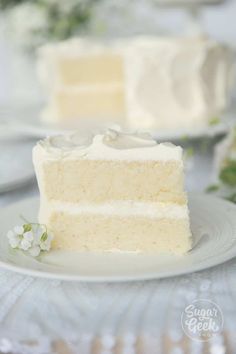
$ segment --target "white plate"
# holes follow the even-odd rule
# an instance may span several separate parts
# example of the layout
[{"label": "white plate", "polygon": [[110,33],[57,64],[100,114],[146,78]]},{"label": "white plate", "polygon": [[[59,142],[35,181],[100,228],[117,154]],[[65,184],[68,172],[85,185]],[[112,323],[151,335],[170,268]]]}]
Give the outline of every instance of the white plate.
[{"label": "white plate", "polygon": [[104,253],[100,254],[92,253],[80,253],[52,251],[44,255],[38,260],[25,255],[20,251],[10,249],[7,243],[6,236],[7,231],[17,224],[21,223],[19,216],[20,214],[31,221],[37,220],[38,199],[31,199],[20,202],[1,210],[0,215],[0,226],[1,230],[0,245],[0,267],[28,275],[46,278],[66,280],[93,281],[124,281],[160,278],[174,276],[208,268],[224,262],[236,256],[236,206],[228,202],[213,197],[190,195],[190,201],[191,223],[195,244],[193,250],[184,256],[164,255],[142,255],[127,253]]},{"label": "white plate", "polygon": [[[0,123],[8,126],[11,135],[12,133],[40,138],[51,135],[56,135],[70,130],[55,124],[51,124],[44,122],[40,119],[40,113],[42,109],[42,105],[29,105],[27,106],[22,106],[0,107],[1,118]],[[166,141],[170,140],[177,141],[184,138],[193,139],[208,137],[212,137],[225,134],[229,131],[231,127],[235,125],[236,121],[235,113],[236,109],[236,101],[232,106],[229,112],[224,114],[220,123],[212,126],[207,126],[184,129],[182,128],[170,130],[165,129],[156,131],[154,128],[151,132],[155,139],[161,141]],[[108,126],[115,125],[111,123],[105,123],[89,121],[79,128],[87,131],[92,130],[93,132],[97,130],[106,129]],[[4,134],[6,134],[7,129],[5,129]]]}]

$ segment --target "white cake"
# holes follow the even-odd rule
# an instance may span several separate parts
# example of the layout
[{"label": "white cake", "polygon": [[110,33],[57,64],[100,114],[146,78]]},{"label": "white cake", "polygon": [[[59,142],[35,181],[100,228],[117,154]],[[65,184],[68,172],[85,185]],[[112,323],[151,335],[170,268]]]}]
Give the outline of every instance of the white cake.
[{"label": "white cake", "polygon": [[133,37],[128,39],[104,43],[82,38],[72,39],[56,44],[45,45],[39,52],[39,76],[48,93],[49,103],[43,114],[45,119],[55,122],[62,122],[69,125],[73,121],[84,122],[92,120],[102,123],[106,122],[119,124],[132,129],[174,129],[202,127],[208,125],[212,118],[219,117],[227,107],[233,76],[233,56],[230,49],[206,37],[199,36],[182,38],[172,37]]},{"label": "white cake", "polygon": [[131,135],[110,130],[104,135],[100,134],[88,140],[82,141],[77,134],[48,138],[39,142],[33,150],[33,159],[40,191],[40,208],[39,221],[49,227],[54,234],[54,248],[81,251],[121,251],[157,253],[161,252],[176,253],[182,254],[191,249],[192,241],[186,195],[183,186],[184,178],[182,154],[182,148],[168,143],[158,144],[147,135]]}]

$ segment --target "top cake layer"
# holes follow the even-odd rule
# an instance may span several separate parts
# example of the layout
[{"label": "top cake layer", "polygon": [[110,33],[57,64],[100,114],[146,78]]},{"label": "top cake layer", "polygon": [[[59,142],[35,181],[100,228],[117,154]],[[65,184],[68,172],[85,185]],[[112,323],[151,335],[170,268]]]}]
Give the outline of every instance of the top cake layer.
[{"label": "top cake layer", "polygon": [[183,188],[183,172],[182,149],[169,143],[163,144],[158,144],[148,135],[133,135],[121,133],[110,129],[105,135],[100,134],[92,138],[83,140],[76,134],[48,138],[38,143],[33,151],[33,158],[39,185],[41,196],[44,200],[71,203],[104,203],[112,201],[118,201],[163,202],[183,204],[187,201]]},{"label": "top cake layer", "polygon": [[86,138],[82,138],[79,133],[50,137],[39,142],[36,148],[39,157],[40,153],[44,160],[48,158],[49,160],[56,159],[77,159],[77,158],[93,160],[111,160],[144,161],[152,161],[159,160],[164,161],[168,160],[181,161],[182,157],[182,148],[169,143],[162,143],[158,144],[149,134],[134,134],[136,135],[121,133],[110,128],[105,134],[99,134],[94,137]]},{"label": "top cake layer", "polygon": [[48,44],[39,49],[38,73],[41,80],[45,86],[50,88],[54,86],[64,87],[65,86],[72,87],[84,85],[89,85],[121,83],[124,79],[123,64],[121,53],[124,43],[119,41],[115,42],[115,43],[90,40],[83,38],[74,38],[55,44]]}]

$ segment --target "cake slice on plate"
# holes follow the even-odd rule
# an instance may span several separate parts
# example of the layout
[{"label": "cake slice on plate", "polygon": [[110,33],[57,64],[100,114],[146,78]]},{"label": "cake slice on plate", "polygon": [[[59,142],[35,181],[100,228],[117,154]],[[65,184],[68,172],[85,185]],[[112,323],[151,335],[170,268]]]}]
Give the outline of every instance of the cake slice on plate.
[{"label": "cake slice on plate", "polygon": [[148,135],[131,135],[112,130],[108,130],[104,135],[100,134],[84,141],[76,134],[52,137],[41,141],[36,145],[33,151],[33,158],[40,191],[40,205],[39,222],[47,224],[54,234],[54,248],[81,251],[119,251],[142,252],[164,252],[182,254],[191,249],[192,239],[190,228],[186,194],[184,190],[184,176],[182,152],[181,147],[168,143],[159,144]]}]

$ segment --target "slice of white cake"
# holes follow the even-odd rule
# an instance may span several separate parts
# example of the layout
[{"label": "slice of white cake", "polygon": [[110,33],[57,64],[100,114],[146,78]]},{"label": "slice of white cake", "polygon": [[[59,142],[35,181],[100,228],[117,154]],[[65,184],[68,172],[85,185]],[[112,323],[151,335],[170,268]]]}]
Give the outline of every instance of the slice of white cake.
[{"label": "slice of white cake", "polygon": [[91,139],[84,141],[76,134],[48,138],[39,142],[33,150],[33,159],[40,191],[40,205],[39,222],[47,224],[54,234],[54,248],[82,251],[112,251],[185,253],[191,249],[192,241],[186,195],[184,191],[184,173],[181,147],[166,143],[158,144],[147,135],[131,135],[109,130],[105,135],[98,135]]}]

